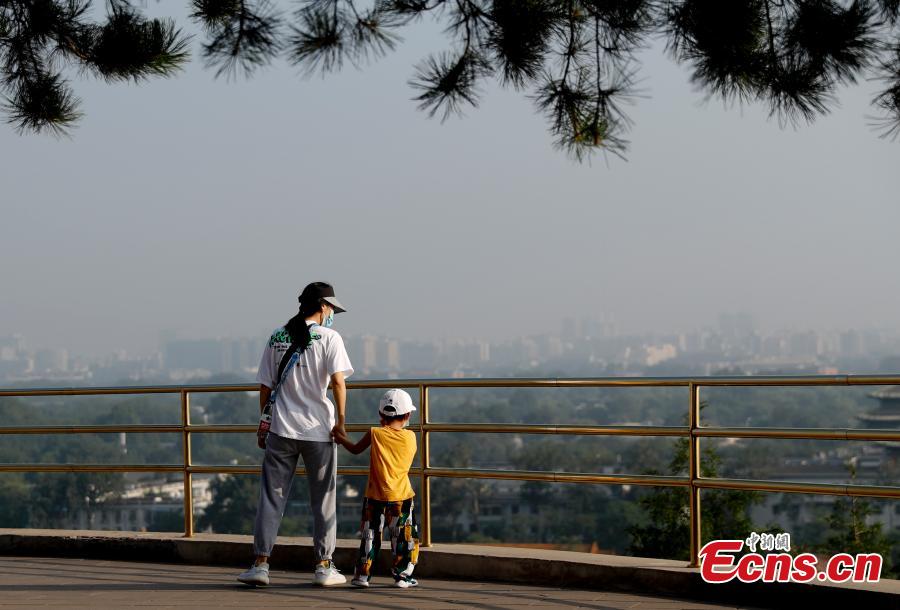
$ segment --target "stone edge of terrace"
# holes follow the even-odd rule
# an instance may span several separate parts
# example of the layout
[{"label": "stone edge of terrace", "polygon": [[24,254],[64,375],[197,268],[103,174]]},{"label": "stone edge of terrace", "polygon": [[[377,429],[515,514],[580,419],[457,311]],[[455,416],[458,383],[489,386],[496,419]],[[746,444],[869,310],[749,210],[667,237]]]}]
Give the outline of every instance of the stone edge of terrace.
[{"label": "stone edge of terrace", "polygon": [[[421,550],[415,574],[423,579],[432,578],[501,582],[548,587],[594,589],[692,599],[702,601],[775,608],[814,604],[864,604],[868,608],[900,608],[900,581],[884,579],[876,583],[854,584],[820,583],[705,583],[698,568],[691,568],[683,561],[513,547],[495,547],[483,545],[437,544]],[[55,557],[246,567],[252,559],[251,536],[200,533],[189,539],[176,533],[0,529],[0,556]],[[271,560],[274,569],[310,572],[313,564],[311,538],[280,537]],[[333,560],[339,568],[349,571],[355,560],[358,542],[354,540],[338,540]],[[390,548],[383,548],[378,567],[381,573],[387,573]]]}]

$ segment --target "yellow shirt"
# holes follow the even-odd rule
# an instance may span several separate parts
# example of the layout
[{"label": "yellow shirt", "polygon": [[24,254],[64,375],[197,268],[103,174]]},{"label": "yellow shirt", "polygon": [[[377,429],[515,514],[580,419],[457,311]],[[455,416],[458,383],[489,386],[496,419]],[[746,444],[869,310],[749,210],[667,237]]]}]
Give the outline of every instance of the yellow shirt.
[{"label": "yellow shirt", "polygon": [[371,428],[370,465],[368,481],[365,496],[371,499],[383,501],[401,501],[411,498],[415,495],[409,482],[408,473],[416,453],[417,447],[415,434],[408,430],[382,426]]}]

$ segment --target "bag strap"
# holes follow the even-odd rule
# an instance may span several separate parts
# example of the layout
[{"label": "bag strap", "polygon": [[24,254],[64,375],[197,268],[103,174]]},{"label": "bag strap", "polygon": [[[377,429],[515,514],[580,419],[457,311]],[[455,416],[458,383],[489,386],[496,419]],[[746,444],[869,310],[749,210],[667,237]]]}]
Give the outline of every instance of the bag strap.
[{"label": "bag strap", "polygon": [[283,356],[280,362],[276,379],[278,379],[280,384],[282,380],[283,374],[286,368],[287,364],[291,357],[301,346],[299,338],[293,338],[290,346]]},{"label": "bag strap", "polygon": [[275,403],[277,399],[278,392],[286,376],[287,371],[287,367],[292,366],[299,356],[296,351],[292,352],[288,351],[283,359],[281,364],[285,367],[270,394],[266,403],[263,408],[262,415],[263,417],[271,415]]},{"label": "bag strap", "polygon": [[[299,338],[292,338],[292,342],[290,346],[283,356],[279,366],[276,385],[272,392],[263,412],[268,412],[274,404],[277,397],[277,393],[285,379],[289,369],[299,358],[299,350],[301,346],[301,342]],[[308,326],[316,326],[315,322],[314,324]]]}]

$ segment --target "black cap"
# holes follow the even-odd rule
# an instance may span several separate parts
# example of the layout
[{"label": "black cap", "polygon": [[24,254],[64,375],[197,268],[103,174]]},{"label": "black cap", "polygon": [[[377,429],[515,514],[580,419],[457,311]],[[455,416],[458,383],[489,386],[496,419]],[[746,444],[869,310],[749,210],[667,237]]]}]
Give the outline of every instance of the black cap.
[{"label": "black cap", "polygon": [[325,301],[334,308],[335,313],[341,313],[347,311],[335,297],[335,292],[332,285],[324,282],[312,282],[305,287],[298,298],[299,303],[304,303]]}]

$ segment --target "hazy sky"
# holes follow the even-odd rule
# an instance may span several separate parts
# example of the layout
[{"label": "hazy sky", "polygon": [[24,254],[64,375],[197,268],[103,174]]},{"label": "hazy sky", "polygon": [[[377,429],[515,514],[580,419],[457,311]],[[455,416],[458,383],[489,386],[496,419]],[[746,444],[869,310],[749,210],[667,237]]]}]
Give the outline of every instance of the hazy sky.
[{"label": "hazy sky", "polygon": [[871,82],[841,93],[841,107],[809,127],[782,130],[762,107],[728,110],[691,89],[686,70],[654,48],[642,56],[645,98],[630,111],[635,123],[628,159],[579,165],[553,149],[545,121],[522,95],[491,86],[480,107],[442,124],[418,112],[407,83],[419,58],[447,46],[433,27],[406,30],[406,41],[397,52],[366,70],[304,80],[284,61],[239,82],[218,81],[198,61],[175,79],[112,86],[72,75],[86,115],[71,139],[16,134],[10,126],[0,126],[0,287],[0,335],[21,332],[31,346],[63,345],[76,353],[100,353],[120,346],[139,352],[154,348],[161,330],[172,329],[186,337],[261,335],[294,314],[298,291],[310,280],[332,281],[349,312],[338,317],[336,328],[350,334],[366,332],[402,337],[479,336],[496,339],[560,328],[561,318],[610,313],[624,331],[679,330],[714,323],[720,311],[749,311],[766,327],[898,327],[900,319],[900,200],[900,143],[881,140],[867,125]]}]

